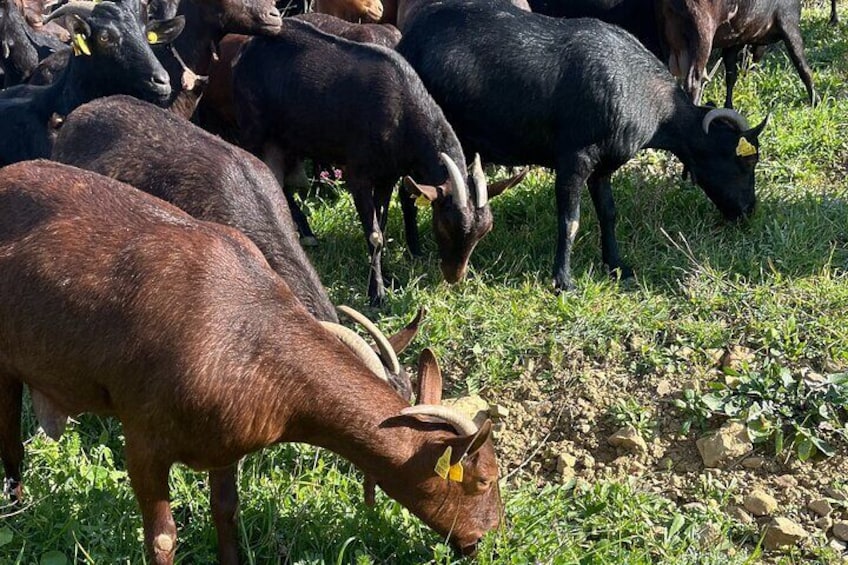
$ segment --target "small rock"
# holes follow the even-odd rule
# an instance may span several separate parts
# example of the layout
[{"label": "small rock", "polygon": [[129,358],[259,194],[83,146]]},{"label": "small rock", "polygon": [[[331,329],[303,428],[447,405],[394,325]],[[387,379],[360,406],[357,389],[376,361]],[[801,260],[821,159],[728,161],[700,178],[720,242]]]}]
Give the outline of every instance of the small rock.
[{"label": "small rock", "polygon": [[656,388],[656,392],[659,397],[664,397],[670,394],[672,390],[672,386],[670,380],[663,380],[658,383]]},{"label": "small rock", "polygon": [[587,434],[591,432],[592,428],[588,423],[581,423],[576,427],[577,431],[583,434]]},{"label": "small rock", "polygon": [[509,414],[509,410],[504,406],[500,404],[491,404],[489,407],[489,415],[493,418],[497,420],[502,420],[507,418]]},{"label": "small rock", "polygon": [[571,480],[575,477],[575,472],[573,468],[569,467],[566,467],[559,471],[559,477],[562,483],[565,483]]},{"label": "small rock", "polygon": [[562,453],[557,456],[556,462],[556,469],[558,472],[562,472],[566,469],[573,469],[576,464],[576,459],[573,455]]},{"label": "small rock", "polygon": [[766,548],[771,550],[790,547],[802,540],[808,537],[808,533],[798,524],[784,517],[775,517],[766,527],[764,539],[764,544]]},{"label": "small rock", "polygon": [[752,350],[748,348],[736,345],[726,350],[720,359],[719,364],[721,368],[731,368],[737,370],[742,368],[743,364],[750,364],[754,359],[754,355]]},{"label": "small rock", "polygon": [[848,545],[844,542],[837,539],[831,539],[828,545],[830,548],[838,554],[845,552]]},{"label": "small rock", "polygon": [[743,525],[748,525],[754,522],[753,517],[740,506],[731,506],[727,512],[729,516],[738,522]]},{"label": "small rock", "polygon": [[698,538],[702,545],[713,545],[719,543],[721,536],[721,530],[718,525],[711,522],[704,524],[698,533]]},{"label": "small rock", "polygon": [[721,348],[711,348],[705,350],[705,354],[710,361],[715,365],[719,365],[723,356],[724,352]]},{"label": "small rock", "polygon": [[540,401],[526,400],[522,401],[522,405],[526,412],[530,415],[536,415],[537,411]]},{"label": "small rock", "polygon": [[694,502],[686,503],[681,507],[685,510],[692,512],[706,512],[708,507],[704,504],[696,501]]},{"label": "small rock", "polygon": [[738,458],[749,452],[753,447],[745,425],[739,422],[728,422],[716,432],[697,440],[696,445],[706,467],[715,467],[730,460]]},{"label": "small rock", "polygon": [[758,469],[762,467],[764,463],[764,458],[756,456],[751,456],[753,457],[748,457],[742,460],[741,465],[745,468],[751,470]]},{"label": "small rock", "polygon": [[848,521],[836,521],[833,526],[833,533],[834,537],[842,541],[848,542]]},{"label": "small rock", "polygon": [[454,408],[467,415],[479,425],[483,424],[488,417],[489,404],[478,395],[470,395],[468,396],[442,400],[443,405]]},{"label": "small rock", "polygon": [[828,497],[834,500],[841,502],[848,502],[848,495],[839,490],[834,487],[828,487],[824,489],[824,494]]},{"label": "small rock", "polygon": [[826,533],[830,530],[833,525],[833,520],[828,516],[818,518],[815,522],[816,527]]},{"label": "small rock", "polygon": [[778,477],[774,480],[775,485],[779,487],[784,489],[788,489],[796,487],[798,483],[797,479],[793,476],[789,474],[785,474]]},{"label": "small rock", "polygon": [[760,489],[756,489],[743,499],[743,503],[744,507],[755,516],[762,516],[769,515],[777,509],[778,505],[776,500],[769,494]]},{"label": "small rock", "polygon": [[608,440],[609,444],[617,447],[621,447],[632,452],[647,452],[647,444],[636,429],[632,425],[628,425],[616,431]]},{"label": "small rock", "polygon": [[830,515],[833,509],[829,501],[825,499],[817,499],[812,501],[808,504],[807,508],[819,516],[824,517]]}]

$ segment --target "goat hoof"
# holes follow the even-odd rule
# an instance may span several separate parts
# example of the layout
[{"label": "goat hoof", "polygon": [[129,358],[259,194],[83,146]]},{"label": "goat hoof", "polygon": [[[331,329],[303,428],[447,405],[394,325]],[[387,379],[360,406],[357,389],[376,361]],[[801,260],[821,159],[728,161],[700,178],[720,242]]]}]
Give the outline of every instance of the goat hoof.
[{"label": "goat hoof", "polygon": [[13,505],[21,502],[23,497],[22,494],[22,486],[21,482],[11,479],[5,479],[3,492]]},{"label": "goat hoof", "polygon": [[554,279],[554,292],[557,296],[563,292],[570,292],[576,289],[574,282],[570,278],[561,280]]},{"label": "goat hoof", "polygon": [[609,271],[609,275],[612,279],[617,280],[626,280],[634,278],[634,272],[631,267],[625,264],[621,264],[614,267],[608,266]]},{"label": "goat hoof", "polygon": [[301,246],[305,248],[310,247],[308,248],[313,248],[318,246],[318,241],[316,237],[312,236],[304,236],[300,238],[300,242]]}]

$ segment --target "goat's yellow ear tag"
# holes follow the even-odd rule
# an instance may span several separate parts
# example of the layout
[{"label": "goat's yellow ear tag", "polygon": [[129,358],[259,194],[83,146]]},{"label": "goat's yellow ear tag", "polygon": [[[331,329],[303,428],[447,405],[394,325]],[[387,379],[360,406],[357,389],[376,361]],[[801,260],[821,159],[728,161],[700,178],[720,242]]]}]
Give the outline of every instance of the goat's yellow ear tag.
[{"label": "goat's yellow ear tag", "polygon": [[461,461],[450,466],[448,477],[451,481],[459,482],[463,482],[464,470]]},{"label": "goat's yellow ear tag", "polygon": [[149,44],[154,45],[158,43],[159,41],[159,37],[157,33],[153,31],[148,31],[147,34],[147,39]]},{"label": "goat's yellow ear tag", "polygon": [[744,137],[740,137],[738,144],[736,148],[736,152],[737,156],[745,157],[757,154],[757,149]]},{"label": "goat's yellow ear tag", "polygon": [[426,208],[430,207],[431,203],[429,199],[425,196],[423,194],[418,196],[415,200],[415,205],[420,208]]},{"label": "goat's yellow ear tag", "polygon": [[82,34],[75,34],[73,41],[73,50],[75,55],[83,54],[89,56],[92,54],[85,38]]},{"label": "goat's yellow ear tag", "polygon": [[450,461],[452,453],[452,447],[448,446],[443,454],[438,459],[436,464],[435,471],[437,475],[444,479],[448,479],[449,472],[451,469]]}]

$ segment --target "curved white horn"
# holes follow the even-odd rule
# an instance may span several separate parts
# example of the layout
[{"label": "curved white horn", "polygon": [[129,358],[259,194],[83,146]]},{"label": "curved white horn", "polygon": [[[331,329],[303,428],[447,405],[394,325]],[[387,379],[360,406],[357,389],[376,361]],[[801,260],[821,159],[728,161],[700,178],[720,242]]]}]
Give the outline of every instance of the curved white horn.
[{"label": "curved white horn", "polygon": [[367,317],[350,307],[342,305],[337,307],[338,311],[346,315],[361,325],[372,335],[381,354],[380,356],[383,363],[393,375],[399,375],[401,370],[399,361],[390,343],[386,337]]},{"label": "curved white horn", "polygon": [[409,416],[417,415],[433,417],[444,421],[452,425],[460,435],[471,435],[476,434],[478,430],[478,426],[471,418],[455,409],[446,406],[427,404],[423,404],[402,409],[401,414]]},{"label": "curved white horn", "polygon": [[96,2],[88,0],[71,0],[43,18],[43,23],[45,24],[57,18],[70,14],[76,14],[85,17],[89,16],[96,6]]},{"label": "curved white horn", "polygon": [[479,209],[484,208],[487,204],[489,199],[486,175],[483,170],[481,159],[479,153],[476,153],[473,161],[471,175],[473,179],[475,179],[474,185],[476,196],[476,207]]},{"label": "curved white horn", "polygon": [[717,108],[709,111],[703,119],[702,124],[703,130],[705,134],[708,134],[710,125],[715,119],[726,119],[734,123],[742,132],[751,129],[746,119],[740,114],[734,110],[725,108]]},{"label": "curved white horn", "polygon": [[466,183],[457,165],[447,154],[442,152],[438,155],[447,169],[452,188],[452,193],[457,205],[461,208],[466,208],[468,200],[468,193]]},{"label": "curved white horn", "polygon": [[332,322],[320,321],[321,325],[327,330],[334,335],[345,345],[359,358],[363,361],[370,371],[383,381],[388,382],[388,379],[384,372],[382,363],[377,355],[364,339],[355,332],[347,327]]}]

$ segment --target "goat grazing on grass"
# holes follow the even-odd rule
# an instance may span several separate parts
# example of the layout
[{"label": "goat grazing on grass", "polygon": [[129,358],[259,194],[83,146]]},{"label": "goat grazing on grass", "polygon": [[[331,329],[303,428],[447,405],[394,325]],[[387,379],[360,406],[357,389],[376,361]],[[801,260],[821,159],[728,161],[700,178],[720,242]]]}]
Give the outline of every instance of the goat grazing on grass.
[{"label": "goat grazing on grass", "polygon": [[[499,523],[501,509],[496,458],[490,439],[491,421],[479,427],[467,418],[440,405],[440,377],[434,357],[425,351],[419,367],[420,406],[412,407],[309,314],[248,238],[230,227],[196,220],[169,204],[108,177],[56,163],[35,160],[0,169],[0,451],[9,493],[21,497],[21,412],[23,385],[30,387],[42,426],[73,413],[91,412],[120,419],[125,437],[127,471],[143,517],[145,547],[155,565],[173,564],[177,534],[169,503],[168,472],[177,461],[210,473],[211,506],[218,537],[220,563],[238,563],[236,464],[246,454],[282,441],[306,442],[333,450],[363,469],[368,480],[366,493],[376,484],[465,553],[473,552],[479,539]],[[444,478],[433,471],[450,447],[450,464],[458,470]]]}]

